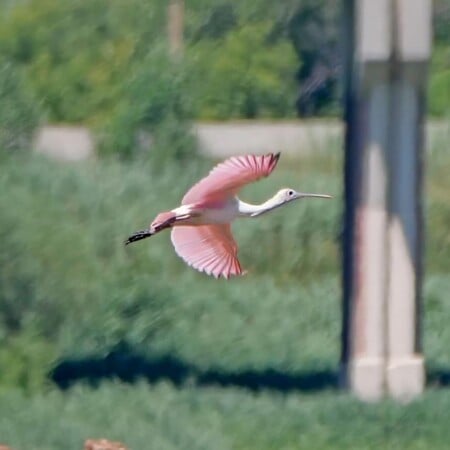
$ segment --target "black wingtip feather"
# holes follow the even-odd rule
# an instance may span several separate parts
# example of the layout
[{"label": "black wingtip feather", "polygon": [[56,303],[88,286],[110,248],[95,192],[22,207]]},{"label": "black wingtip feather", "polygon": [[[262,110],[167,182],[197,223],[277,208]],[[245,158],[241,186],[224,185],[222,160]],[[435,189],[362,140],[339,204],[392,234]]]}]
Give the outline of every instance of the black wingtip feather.
[{"label": "black wingtip feather", "polygon": [[271,163],[270,164],[271,168],[270,171],[274,170],[278,162],[281,155],[281,152],[277,152],[277,153],[270,154],[271,159]]}]

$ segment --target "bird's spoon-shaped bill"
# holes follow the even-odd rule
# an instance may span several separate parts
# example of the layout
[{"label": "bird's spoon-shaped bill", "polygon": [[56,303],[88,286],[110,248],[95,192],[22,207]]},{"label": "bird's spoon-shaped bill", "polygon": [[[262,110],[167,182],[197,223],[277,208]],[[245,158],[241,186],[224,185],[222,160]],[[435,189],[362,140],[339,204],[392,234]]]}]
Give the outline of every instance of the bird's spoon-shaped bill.
[{"label": "bird's spoon-shaped bill", "polygon": [[329,199],[333,198],[331,195],[323,194],[304,193],[299,193],[299,196],[300,198],[309,197],[324,198]]}]

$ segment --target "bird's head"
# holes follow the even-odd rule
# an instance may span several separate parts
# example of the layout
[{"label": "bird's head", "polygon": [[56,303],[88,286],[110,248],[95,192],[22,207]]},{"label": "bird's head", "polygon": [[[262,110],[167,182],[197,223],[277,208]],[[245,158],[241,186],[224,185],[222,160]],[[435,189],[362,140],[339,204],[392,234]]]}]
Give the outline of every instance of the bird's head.
[{"label": "bird's head", "polygon": [[332,198],[330,195],[322,194],[304,193],[298,192],[290,188],[285,188],[278,191],[276,195],[277,200],[278,200],[280,205],[296,200],[309,197],[326,198]]}]

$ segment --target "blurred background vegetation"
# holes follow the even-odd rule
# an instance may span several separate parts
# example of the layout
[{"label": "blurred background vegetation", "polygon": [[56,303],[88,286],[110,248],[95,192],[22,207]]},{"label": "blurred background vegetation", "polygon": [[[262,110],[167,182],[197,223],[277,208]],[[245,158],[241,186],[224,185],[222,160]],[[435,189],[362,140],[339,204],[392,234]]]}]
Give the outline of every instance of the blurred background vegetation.
[{"label": "blurred background vegetation", "polygon": [[[90,0],[1,0],[3,12],[0,22],[0,52],[12,63],[24,72],[25,82],[34,95],[42,100],[49,122],[105,124],[121,112],[127,102],[137,100],[129,88],[136,84],[139,94],[152,97],[148,103],[174,94],[167,87],[172,80],[187,97],[181,103],[190,117],[208,120],[265,117],[274,118],[301,115],[336,115],[340,113],[340,91],[338,82],[341,75],[340,20],[339,2],[323,0],[288,0],[281,2],[259,0],[234,2],[225,0],[190,0],[186,2],[185,23],[185,58],[175,69],[165,60],[168,54],[161,49],[166,40],[167,0]],[[448,115],[450,75],[449,0],[436,0],[435,5],[435,47],[430,76],[430,114],[437,116]]]},{"label": "blurred background vegetation", "polygon": [[[127,442],[135,449],[145,449],[150,438],[157,449],[220,449],[369,448],[447,449],[450,392],[430,389],[423,398],[406,409],[387,402],[372,408],[336,391],[339,354],[340,313],[339,246],[342,203],[342,142],[335,141],[327,148],[299,159],[283,158],[272,178],[247,188],[243,195],[258,202],[283,185],[303,186],[309,190],[334,194],[335,202],[307,202],[255,221],[242,221],[235,231],[243,264],[251,275],[229,283],[210,279],[187,268],[173,252],[167,234],[127,249],[122,242],[129,233],[146,225],[156,211],[175,206],[187,188],[213,164],[201,158],[189,127],[194,120],[279,119],[302,117],[338,117],[341,112],[340,93],[339,2],[323,0],[267,1],[186,0],[184,58],[172,61],[166,40],[167,0],[0,0],[0,237],[0,439],[22,449],[77,449],[88,435],[104,435]],[[424,342],[431,388],[450,384],[449,278],[450,224],[448,141],[436,141],[429,154],[426,209],[428,234],[426,268]],[[66,166],[28,152],[35,127],[46,122],[84,124],[96,131],[100,154],[97,159]],[[435,1],[435,44],[429,79],[429,117],[450,118],[450,1]],[[151,153],[136,145],[137,132],[150,132],[153,141]],[[115,381],[99,384],[105,378],[126,381],[151,380],[128,386]]]}]

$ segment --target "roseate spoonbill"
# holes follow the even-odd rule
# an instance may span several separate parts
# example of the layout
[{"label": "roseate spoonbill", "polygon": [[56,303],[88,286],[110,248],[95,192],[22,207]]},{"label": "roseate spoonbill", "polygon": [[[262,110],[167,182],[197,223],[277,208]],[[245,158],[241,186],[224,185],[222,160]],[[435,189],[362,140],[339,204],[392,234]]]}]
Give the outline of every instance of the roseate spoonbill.
[{"label": "roseate spoonbill", "polygon": [[158,214],[148,229],[136,232],[129,237],[124,244],[128,244],[149,237],[167,228],[172,228],[171,239],[176,252],[187,264],[200,271],[213,276],[227,278],[244,274],[237,256],[238,248],[231,232],[231,223],[234,219],[242,217],[257,217],[292,201],[308,197],[331,198],[330,195],[301,193],[289,188],[281,189],[270,199],[259,205],[244,202],[236,196],[240,189],[247,184],[268,176],[275,169],[281,153],[257,156],[253,155],[231,157],[214,167],[208,175],[197,183],[185,194],[179,207]]}]

